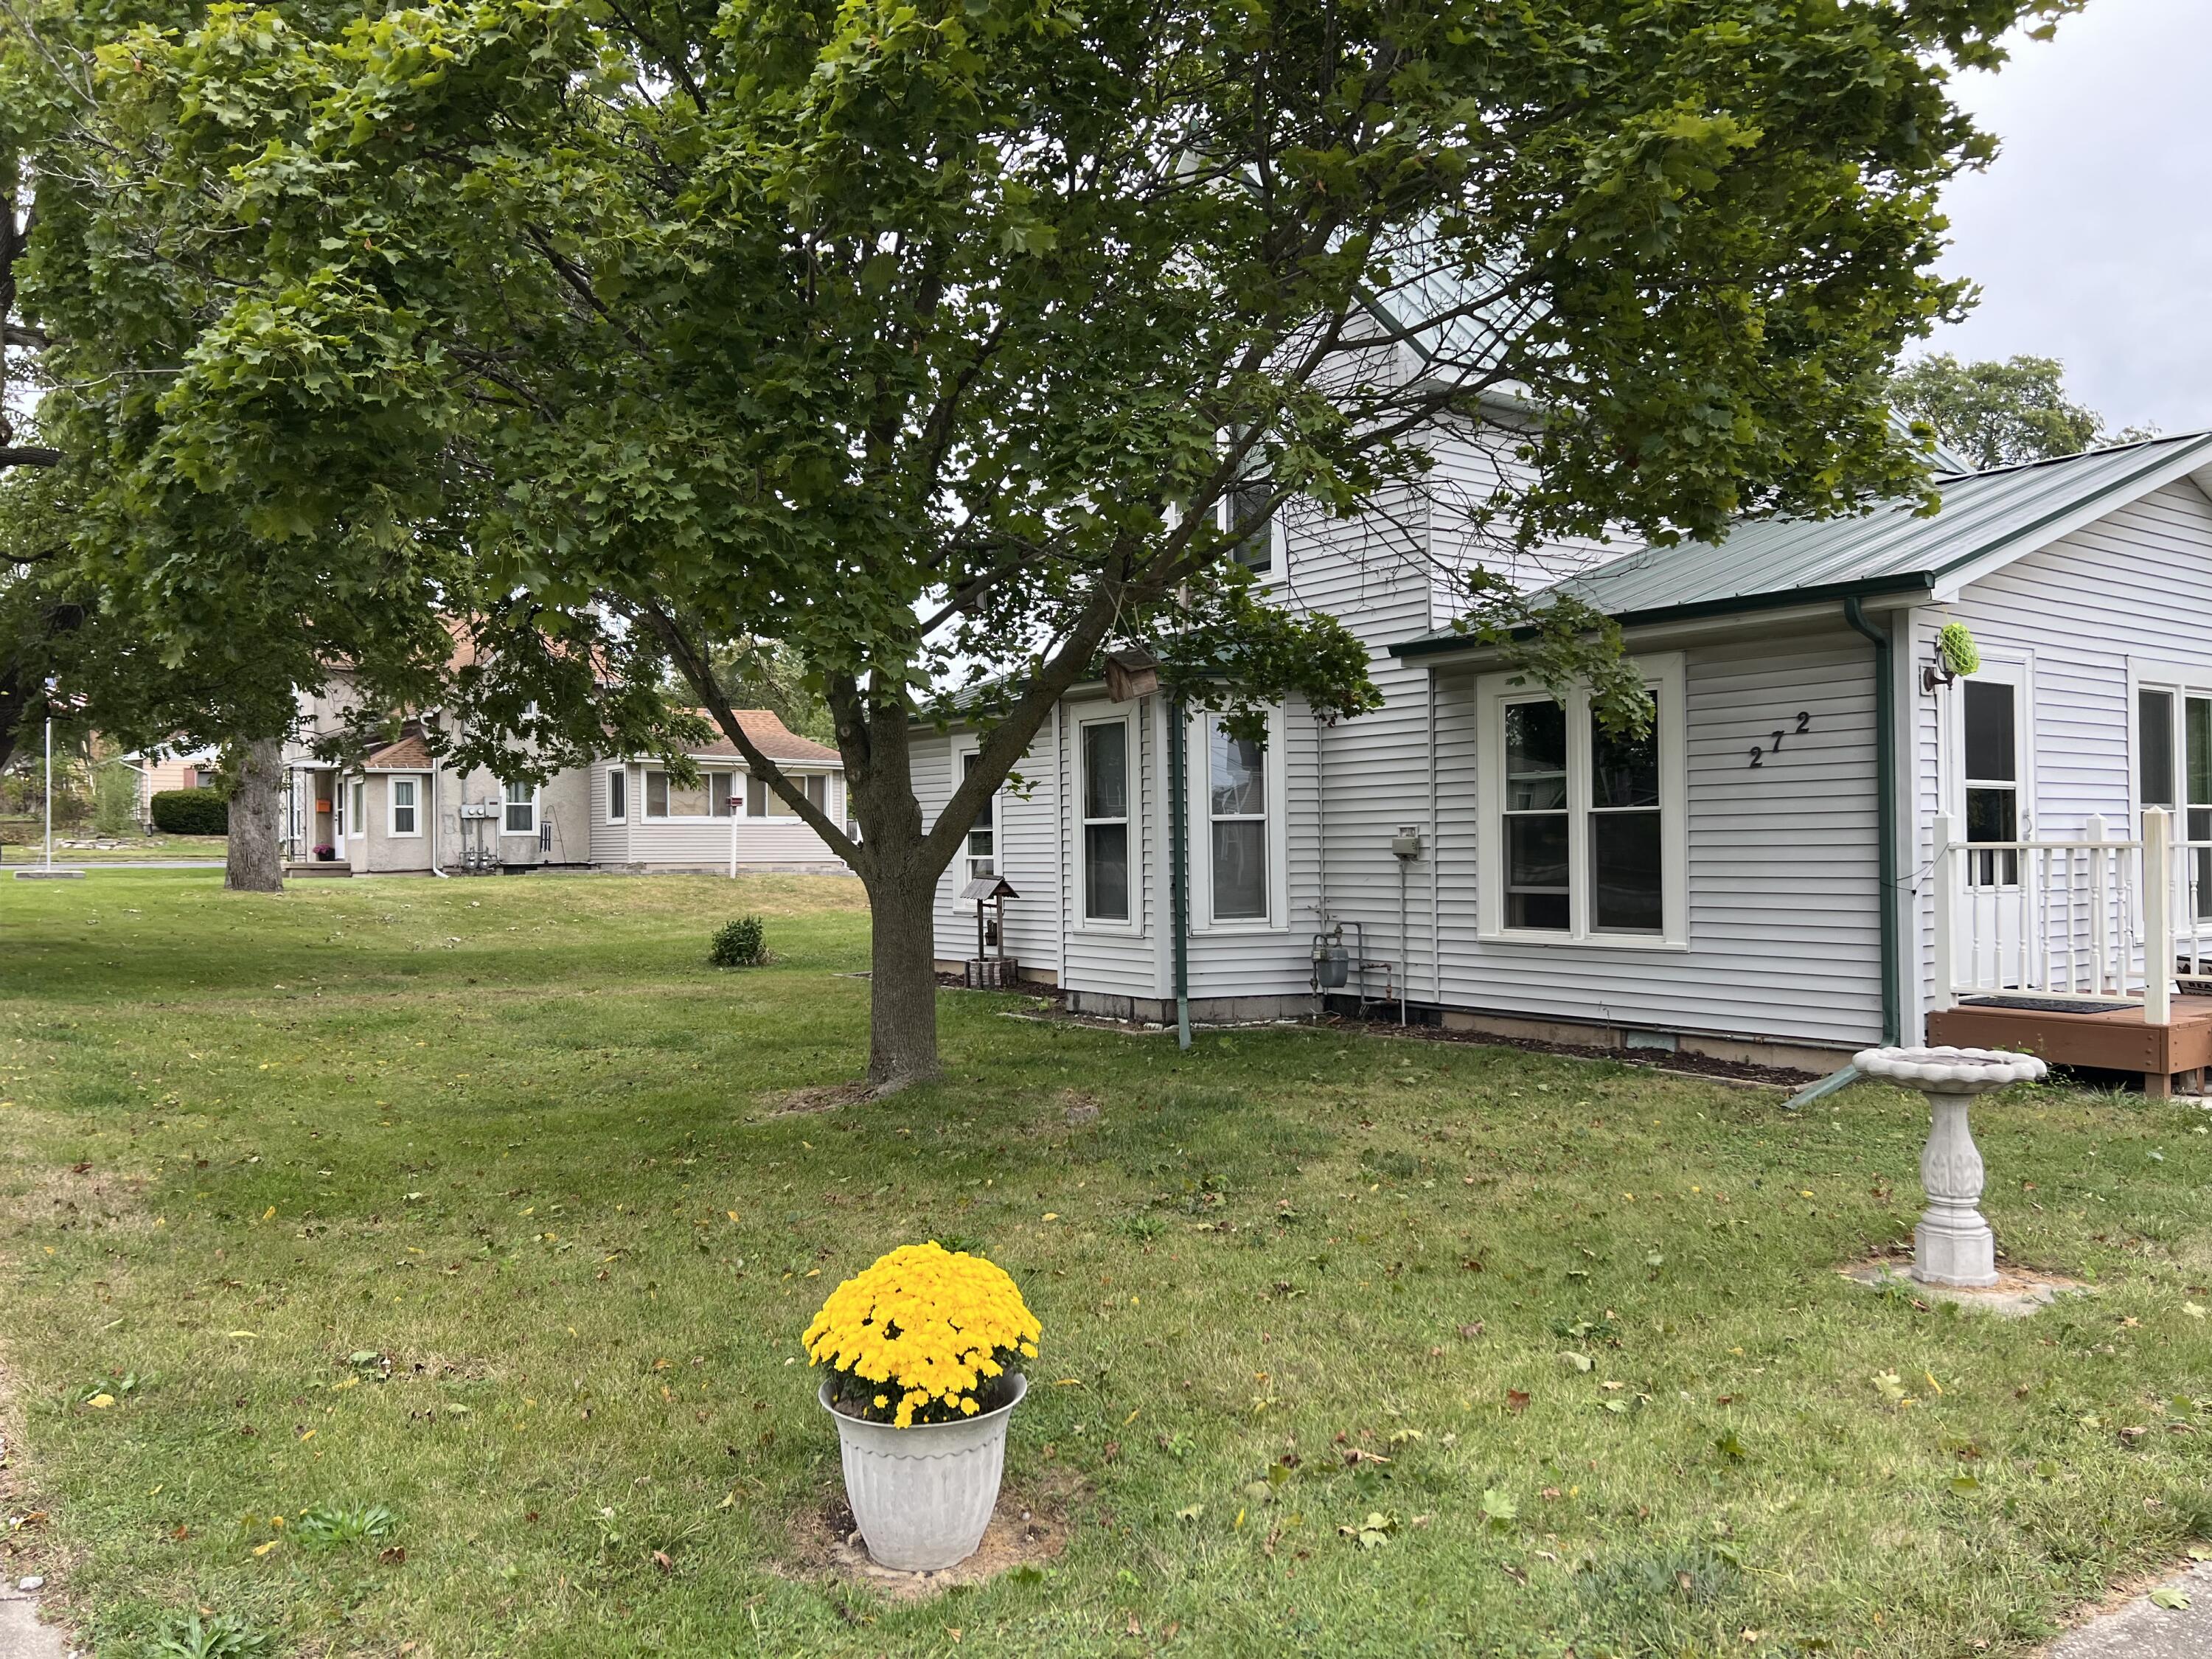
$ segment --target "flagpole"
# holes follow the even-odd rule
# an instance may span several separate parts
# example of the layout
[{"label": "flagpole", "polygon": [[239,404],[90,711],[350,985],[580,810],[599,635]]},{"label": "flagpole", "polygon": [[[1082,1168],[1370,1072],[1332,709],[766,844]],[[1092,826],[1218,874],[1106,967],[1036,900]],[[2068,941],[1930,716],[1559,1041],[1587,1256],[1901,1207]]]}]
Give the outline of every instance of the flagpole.
[{"label": "flagpole", "polygon": [[45,724],[44,854],[44,864],[49,871],[52,867],[52,720],[50,714]]}]

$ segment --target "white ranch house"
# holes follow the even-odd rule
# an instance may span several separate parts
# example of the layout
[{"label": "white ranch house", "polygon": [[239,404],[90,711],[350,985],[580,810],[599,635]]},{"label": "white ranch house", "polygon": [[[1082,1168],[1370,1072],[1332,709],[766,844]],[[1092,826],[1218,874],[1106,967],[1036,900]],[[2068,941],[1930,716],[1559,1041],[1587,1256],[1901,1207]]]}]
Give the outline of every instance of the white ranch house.
[{"label": "white ranch house", "polygon": [[[1847,521],[1746,523],[1723,542],[1609,556],[1601,547],[1558,547],[1516,574],[1533,586],[1560,580],[1619,619],[1657,703],[1649,744],[1608,743],[1576,696],[1558,703],[1451,628],[1455,573],[1475,556],[1431,499],[1388,500],[1375,518],[1427,528],[1381,551],[1365,524],[1281,515],[1264,562],[1284,602],[1335,614],[1367,641],[1384,708],[1333,727],[1281,708],[1263,751],[1229,741],[1203,713],[1186,718],[1188,919],[1181,988],[1200,1021],[1299,1016],[1316,1007],[1316,956],[1340,941],[1352,964],[1346,989],[1449,1026],[1581,1043],[1671,1048],[1821,1069],[1881,1041],[1991,1040],[1991,1021],[2100,1031],[2115,1057],[2056,1055],[2143,1073],[2154,1088],[2212,1060],[2212,1004],[2168,1006],[2174,976],[2143,968],[2172,954],[2185,982],[2200,966],[2195,916],[2212,906],[2212,434],[2152,441],[2050,463],[1942,477],[1940,514],[1894,505]],[[1080,1010],[1161,1023],[1175,1019],[1179,981],[1170,894],[1172,711],[1157,694],[1115,701],[1103,683],[1068,695],[1018,769],[1027,792],[1002,791],[939,888],[938,954],[950,970],[975,953],[976,915],[960,891],[984,872],[1007,882],[1004,950]],[[944,801],[975,736],[916,732],[924,801]],[[1440,478],[1487,477],[1496,463],[1474,436],[1443,433],[1433,441]],[[1952,681],[1937,671],[1936,630],[1953,621],[1972,629],[1982,666]],[[2179,843],[2142,874],[2144,826]]]},{"label": "white ranch house", "polygon": [[[652,757],[611,757],[559,773],[542,785],[504,783],[487,769],[461,773],[433,757],[416,724],[351,766],[318,759],[313,740],[342,727],[340,708],[327,696],[303,708],[300,732],[286,750],[286,841],[295,874],[381,874],[589,868],[631,872],[845,872],[846,866],[813,830],[747,769],[731,740],[722,736],[690,754],[702,776],[687,787]],[[739,710],[737,714],[755,744],[797,780],[824,812],[841,821],[846,811],[842,763],[835,750],[793,733],[769,710]]]}]

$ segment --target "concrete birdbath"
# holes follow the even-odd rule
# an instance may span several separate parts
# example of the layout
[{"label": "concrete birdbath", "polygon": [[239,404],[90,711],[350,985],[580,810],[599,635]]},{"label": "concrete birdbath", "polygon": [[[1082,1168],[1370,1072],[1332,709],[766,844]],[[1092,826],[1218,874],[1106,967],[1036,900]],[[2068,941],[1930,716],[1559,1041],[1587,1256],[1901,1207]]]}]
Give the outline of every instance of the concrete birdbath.
[{"label": "concrete birdbath", "polygon": [[1918,1089],[1929,1097],[1932,1115],[1930,1133],[1922,1154],[1920,1170],[1928,1203],[1916,1231],[1912,1279],[1928,1285],[1979,1289],[1996,1285],[1993,1232],[1978,1206],[1984,1185],[1984,1165],[1968,1127],[1968,1106],[1975,1096],[2045,1076],[2045,1062],[2032,1055],[1968,1048],[1879,1048],[1860,1052],[1853,1061],[1860,1075]]}]

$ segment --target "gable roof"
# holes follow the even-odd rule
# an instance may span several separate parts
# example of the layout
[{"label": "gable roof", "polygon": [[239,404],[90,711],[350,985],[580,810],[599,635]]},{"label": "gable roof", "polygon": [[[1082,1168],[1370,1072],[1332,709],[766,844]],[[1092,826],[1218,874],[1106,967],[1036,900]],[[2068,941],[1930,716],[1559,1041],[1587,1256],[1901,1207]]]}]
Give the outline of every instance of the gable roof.
[{"label": "gable roof", "polygon": [[[1824,520],[1769,520],[1741,523],[1721,542],[1647,547],[1555,586],[1625,623],[1647,623],[1850,597],[1936,590],[1961,583],[2023,556],[2179,477],[2212,467],[2212,433],[2197,433],[2093,451],[2077,456],[1936,478],[1942,510],[1924,516],[1909,501],[1887,502],[1863,516]],[[1393,647],[1394,655],[1417,656],[1474,646],[1468,634],[1442,630]]]},{"label": "gable roof", "polygon": [[[839,751],[791,732],[774,711],[766,709],[736,709],[732,711],[748,738],[770,761],[842,764]],[[710,743],[688,750],[694,757],[731,758],[739,755],[735,743],[719,732]],[[714,723],[705,710],[693,710],[703,719]]]},{"label": "gable roof", "polygon": [[363,769],[369,771],[428,771],[433,769],[434,762],[419,732],[410,731],[397,740],[371,751],[363,761]]}]

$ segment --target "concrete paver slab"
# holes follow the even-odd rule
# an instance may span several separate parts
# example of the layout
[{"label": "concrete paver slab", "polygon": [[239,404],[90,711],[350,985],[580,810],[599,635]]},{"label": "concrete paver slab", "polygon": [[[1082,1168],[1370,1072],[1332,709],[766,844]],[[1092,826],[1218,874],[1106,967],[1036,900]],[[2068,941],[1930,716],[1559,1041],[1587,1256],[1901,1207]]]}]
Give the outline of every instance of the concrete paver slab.
[{"label": "concrete paver slab", "polygon": [[2148,1591],[2059,1638],[2045,1650],[2044,1659],[2204,1659],[2212,1653],[2212,1563],[2202,1563],[2154,1588],[2175,1589],[2188,1598],[2188,1607],[2172,1609],[2155,1605]]}]

